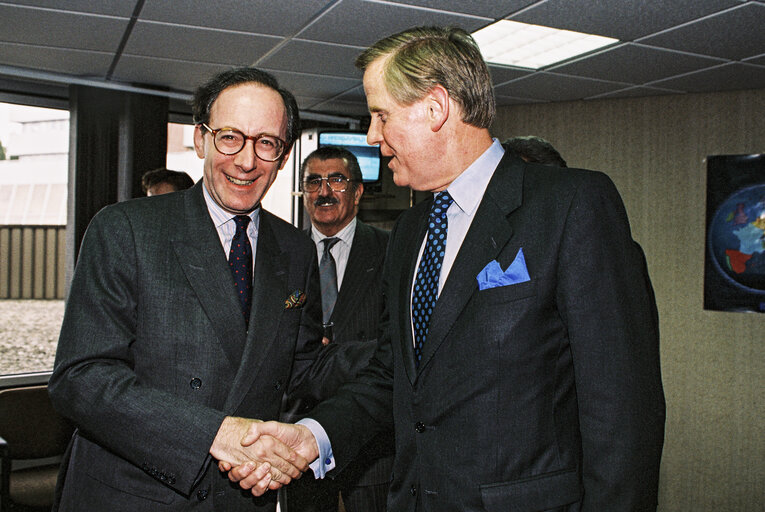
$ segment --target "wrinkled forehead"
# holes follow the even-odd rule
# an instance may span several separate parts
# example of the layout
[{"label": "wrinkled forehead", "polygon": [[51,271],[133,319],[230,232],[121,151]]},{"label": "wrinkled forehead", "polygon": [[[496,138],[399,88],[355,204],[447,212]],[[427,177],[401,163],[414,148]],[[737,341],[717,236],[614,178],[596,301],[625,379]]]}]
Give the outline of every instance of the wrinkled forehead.
[{"label": "wrinkled forehead", "polygon": [[[267,133],[279,136],[283,138],[286,134],[287,126],[287,110],[283,99],[277,90],[256,82],[248,82],[227,87],[218,96],[213,103],[210,110],[210,122],[217,128],[224,126],[235,128],[248,134]],[[252,128],[259,128],[254,132]]]}]

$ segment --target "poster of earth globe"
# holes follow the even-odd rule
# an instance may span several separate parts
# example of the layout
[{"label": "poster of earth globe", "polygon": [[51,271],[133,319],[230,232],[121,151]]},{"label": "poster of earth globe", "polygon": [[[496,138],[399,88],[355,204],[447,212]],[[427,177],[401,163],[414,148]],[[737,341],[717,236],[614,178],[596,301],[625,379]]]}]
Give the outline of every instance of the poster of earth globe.
[{"label": "poster of earth globe", "polygon": [[704,308],[712,310],[765,312],[765,154],[744,155],[717,155],[707,157],[707,208],[704,295]]}]

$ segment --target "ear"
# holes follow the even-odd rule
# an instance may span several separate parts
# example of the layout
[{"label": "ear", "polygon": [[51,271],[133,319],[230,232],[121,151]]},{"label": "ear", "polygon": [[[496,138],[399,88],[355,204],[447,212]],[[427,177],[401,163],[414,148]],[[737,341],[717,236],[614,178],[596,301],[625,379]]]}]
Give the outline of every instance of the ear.
[{"label": "ear", "polygon": [[358,183],[355,189],[354,194],[354,205],[358,206],[361,198],[363,194],[364,188],[363,183]]},{"label": "ear", "polygon": [[428,93],[426,97],[431,128],[433,132],[439,131],[448,119],[450,110],[450,99],[448,91],[442,85],[435,85]]},{"label": "ear", "polygon": [[205,157],[204,138],[205,133],[200,123],[195,127],[194,134],[194,143],[195,151],[198,157],[202,159],[206,158]]}]

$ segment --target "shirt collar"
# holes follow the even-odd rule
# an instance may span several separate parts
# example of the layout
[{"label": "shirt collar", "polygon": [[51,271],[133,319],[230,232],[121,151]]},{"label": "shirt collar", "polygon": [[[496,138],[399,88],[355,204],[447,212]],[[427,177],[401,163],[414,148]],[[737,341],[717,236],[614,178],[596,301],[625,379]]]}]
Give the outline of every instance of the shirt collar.
[{"label": "shirt collar", "polygon": [[491,146],[484,152],[449,185],[447,189],[457,205],[463,212],[472,215],[477,208],[493,174],[504,154],[504,150],[498,139],[494,138]]},{"label": "shirt collar", "polygon": [[[344,244],[351,245],[352,243],[357,221],[355,215],[348,224],[333,236],[340,239]],[[311,232],[312,239],[318,244],[322,240],[328,237],[321,233],[316,227],[312,225]]]}]

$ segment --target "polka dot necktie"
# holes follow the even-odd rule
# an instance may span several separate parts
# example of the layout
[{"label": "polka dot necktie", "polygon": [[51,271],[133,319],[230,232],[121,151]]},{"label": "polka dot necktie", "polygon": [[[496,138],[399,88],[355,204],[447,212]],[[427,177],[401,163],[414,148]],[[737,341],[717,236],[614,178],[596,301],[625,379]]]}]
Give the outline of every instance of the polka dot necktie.
[{"label": "polka dot necktie", "polygon": [[252,273],[253,265],[252,250],[247,230],[248,225],[251,219],[246,215],[238,215],[232,218],[236,224],[236,230],[232,240],[229,255],[229,265],[234,280],[234,284],[246,324],[248,324],[252,300]]},{"label": "polka dot necktie", "polygon": [[445,250],[448,224],[446,213],[453,200],[446,190],[437,195],[430,211],[426,243],[417,273],[413,289],[412,304],[412,315],[415,339],[415,352],[416,364],[418,367],[422,357],[422,351],[428,332],[429,320],[434,308],[438,295],[438,283]]},{"label": "polka dot necktie", "polygon": [[336,237],[332,237],[321,240],[324,246],[324,250],[320,263],[320,281],[322,297],[323,315],[323,323],[327,324],[330,318],[337,299],[338,291],[337,281],[336,262],[329,250],[341,239]]}]

